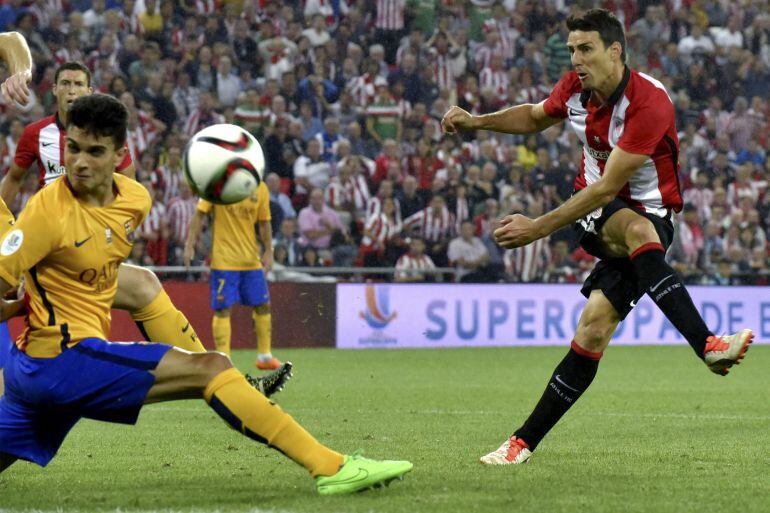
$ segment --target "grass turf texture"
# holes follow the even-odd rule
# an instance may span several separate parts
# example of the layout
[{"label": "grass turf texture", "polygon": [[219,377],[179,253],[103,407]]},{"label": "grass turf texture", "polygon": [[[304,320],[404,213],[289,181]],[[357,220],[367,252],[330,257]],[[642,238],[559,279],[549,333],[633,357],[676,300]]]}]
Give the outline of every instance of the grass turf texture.
[{"label": "grass turf texture", "polygon": [[[279,350],[279,355],[295,362],[295,377],[276,399],[322,441],[346,453],[362,447],[368,457],[412,460],[416,469],[388,489],[341,497],[319,497],[314,493],[312,480],[293,462],[233,432],[201,402],[188,401],[147,406],[135,428],[83,421],[73,430],[56,459],[45,470],[21,461],[0,475],[0,511],[102,511],[403,512],[557,512],[562,511],[637,512],[767,511],[770,495],[767,467],[770,456],[770,396],[766,372],[770,365],[770,346],[753,346],[743,363],[725,379],[712,374],[684,347],[611,347],[602,361],[594,384],[536,451],[529,465],[515,467],[482,467],[477,458],[498,446],[530,411],[566,348],[529,348],[389,351]],[[250,369],[255,352],[239,351],[234,356],[239,368]]]}]

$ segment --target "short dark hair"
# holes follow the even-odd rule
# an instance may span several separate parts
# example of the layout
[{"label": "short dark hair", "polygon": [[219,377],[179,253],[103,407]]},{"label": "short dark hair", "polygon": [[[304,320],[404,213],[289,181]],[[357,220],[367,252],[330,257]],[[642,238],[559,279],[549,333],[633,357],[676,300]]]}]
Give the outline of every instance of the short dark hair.
[{"label": "short dark hair", "polygon": [[128,111],[121,101],[110,95],[97,93],[81,97],[74,101],[68,112],[68,127],[75,126],[90,134],[100,137],[111,137],[114,143],[115,149],[119,149],[125,144],[127,136]]},{"label": "short dark hair", "polygon": [[619,42],[622,48],[621,59],[624,64],[626,61],[626,39],[623,26],[619,20],[611,12],[604,9],[592,9],[587,11],[581,16],[571,16],[567,19],[566,24],[569,31],[574,31],[578,30],[588,32],[594,31],[598,32],[602,41],[606,48],[615,42]]},{"label": "short dark hair", "polygon": [[91,85],[91,73],[88,67],[82,63],[78,61],[68,61],[58,67],[55,73],[54,81],[55,85],[58,81],[60,73],[67,70],[78,71],[85,73],[86,77],[86,84],[89,88]]}]

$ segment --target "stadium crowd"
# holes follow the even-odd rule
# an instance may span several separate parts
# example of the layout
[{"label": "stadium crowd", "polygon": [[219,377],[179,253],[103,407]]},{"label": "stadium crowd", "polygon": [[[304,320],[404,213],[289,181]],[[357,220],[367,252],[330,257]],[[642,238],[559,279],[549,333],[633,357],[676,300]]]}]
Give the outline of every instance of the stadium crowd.
[{"label": "stadium crowd", "polygon": [[[474,114],[545,99],[558,78],[570,67],[564,20],[574,10],[600,6],[613,10],[627,27],[629,65],[664,82],[676,107],[685,208],[675,218],[676,238],[668,257],[690,284],[765,284],[768,280],[770,148],[770,5],[769,1],[675,0],[661,1],[385,0],[159,0],[7,0],[0,9],[0,30],[18,30],[28,39],[36,66],[31,104],[22,109],[5,101],[0,107],[0,164],[6,173],[25,124],[53,112],[52,82],[57,65],[75,59],[91,68],[94,90],[118,96],[130,109],[129,147],[140,180],[156,201],[135,245],[131,261],[151,265],[181,265],[184,242],[196,202],[183,177],[180,159],[187,139],[205,125],[224,122],[242,125],[260,140],[267,157],[266,182],[270,190],[276,264],[287,266],[382,266],[417,269],[454,265],[462,281],[579,282],[594,260],[578,247],[569,228],[521,249],[502,251],[490,237],[500,216],[514,211],[537,217],[569,197],[582,152],[575,135],[557,125],[538,136],[513,136],[483,132],[444,136],[439,121],[449,106],[457,104]],[[14,209],[18,211],[36,188],[37,173],[31,173]],[[397,273],[395,281],[431,279],[431,274]],[[202,237],[197,255],[206,255],[211,235]]]}]

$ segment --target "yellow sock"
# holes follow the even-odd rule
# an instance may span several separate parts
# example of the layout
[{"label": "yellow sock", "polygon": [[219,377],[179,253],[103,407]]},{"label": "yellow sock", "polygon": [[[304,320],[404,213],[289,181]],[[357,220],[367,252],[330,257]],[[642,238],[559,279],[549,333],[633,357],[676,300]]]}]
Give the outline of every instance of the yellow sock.
[{"label": "yellow sock", "polygon": [[231,332],[231,328],[230,317],[221,317],[215,315],[212,320],[212,332],[216,348],[216,350],[224,353],[230,356]]},{"label": "yellow sock", "polygon": [[159,342],[169,344],[193,352],[206,352],[192,326],[182,312],[175,308],[165,290],[161,289],[160,293],[146,306],[131,313],[133,319],[146,339],[153,342]]},{"label": "yellow sock", "polygon": [[258,350],[258,354],[262,355],[271,354],[271,313],[261,314],[252,311],[252,318],[254,322],[254,329]]},{"label": "yellow sock", "polygon": [[290,458],[307,469],[314,476],[327,476],[336,473],[343,464],[343,456],[321,444],[290,416],[247,383],[242,374],[236,368],[230,368],[214,377],[204,390],[204,398],[215,411],[236,430],[255,440],[277,449]]}]

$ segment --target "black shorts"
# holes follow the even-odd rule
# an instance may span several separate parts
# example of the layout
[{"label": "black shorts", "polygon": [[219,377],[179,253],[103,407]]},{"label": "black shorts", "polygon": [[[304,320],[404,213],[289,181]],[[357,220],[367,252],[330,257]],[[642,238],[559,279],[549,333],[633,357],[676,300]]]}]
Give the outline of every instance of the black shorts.
[{"label": "black shorts", "polygon": [[625,318],[639,299],[645,294],[645,290],[639,290],[636,283],[636,278],[630,258],[612,258],[605,254],[598,234],[607,220],[616,212],[624,208],[628,208],[650,220],[655,228],[665,250],[667,250],[673,240],[674,230],[670,214],[664,218],[643,211],[620,198],[615,198],[610,203],[576,222],[573,226],[577,232],[580,245],[590,254],[599,259],[593,270],[584,282],[581,292],[587,299],[593,289],[601,290],[616,310],[621,320]]}]

